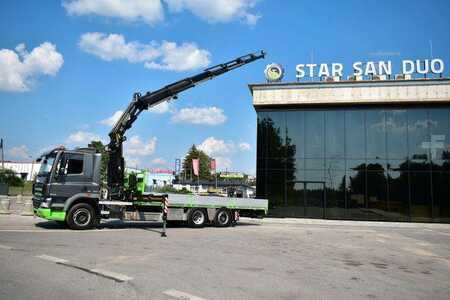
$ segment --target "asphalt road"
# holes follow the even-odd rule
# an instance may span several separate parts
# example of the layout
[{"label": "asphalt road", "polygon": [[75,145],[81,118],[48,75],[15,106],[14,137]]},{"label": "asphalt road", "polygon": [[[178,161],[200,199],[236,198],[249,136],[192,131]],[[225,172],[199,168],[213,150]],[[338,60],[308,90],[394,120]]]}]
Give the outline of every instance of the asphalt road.
[{"label": "asphalt road", "polygon": [[0,217],[0,299],[82,299],[86,298],[107,299],[129,298],[136,299],[450,299],[450,226],[405,228],[393,226],[369,226],[313,224],[265,224],[245,223],[233,228],[215,228],[193,229],[181,227],[168,228],[168,238],[160,238],[158,226],[112,222],[104,224],[103,229],[81,232],[64,229],[55,223],[33,218],[11,215]]}]

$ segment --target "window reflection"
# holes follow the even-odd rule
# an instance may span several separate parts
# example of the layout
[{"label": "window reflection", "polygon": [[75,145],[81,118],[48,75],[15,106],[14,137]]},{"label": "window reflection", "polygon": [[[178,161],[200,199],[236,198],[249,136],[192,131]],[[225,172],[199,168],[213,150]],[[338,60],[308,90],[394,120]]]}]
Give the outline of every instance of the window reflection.
[{"label": "window reflection", "polygon": [[276,110],[258,111],[257,182],[257,196],[269,199],[271,215],[298,217],[339,218],[403,221],[441,221],[450,220],[450,128],[450,107],[394,109],[385,107],[353,109],[344,108],[328,109],[305,109],[284,111]]}]

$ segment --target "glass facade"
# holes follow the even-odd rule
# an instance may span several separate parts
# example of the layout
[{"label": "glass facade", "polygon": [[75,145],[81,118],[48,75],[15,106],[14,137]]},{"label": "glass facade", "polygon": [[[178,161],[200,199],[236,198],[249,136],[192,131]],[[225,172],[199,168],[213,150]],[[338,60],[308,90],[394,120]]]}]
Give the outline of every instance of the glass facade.
[{"label": "glass facade", "polygon": [[269,199],[269,214],[273,216],[373,220],[450,222],[450,106],[393,108],[394,107],[377,107],[309,109],[258,109],[257,166],[257,196]]}]

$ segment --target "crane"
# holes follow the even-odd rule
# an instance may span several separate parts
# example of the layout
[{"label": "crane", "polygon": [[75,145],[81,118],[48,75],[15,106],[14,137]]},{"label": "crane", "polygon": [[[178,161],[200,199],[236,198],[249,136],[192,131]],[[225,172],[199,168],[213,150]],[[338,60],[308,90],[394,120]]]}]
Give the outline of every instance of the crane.
[{"label": "crane", "polygon": [[126,109],[110,131],[109,135],[110,141],[107,147],[108,160],[107,175],[108,194],[111,199],[121,199],[125,197],[124,190],[124,175],[125,167],[123,155],[123,143],[126,139],[125,132],[130,129],[141,112],[170,99],[177,99],[179,93],[194,87],[201,83],[257,60],[265,57],[265,52],[261,51],[256,53],[251,53],[237,58],[230,61],[207,68],[200,73],[196,75],[177,81],[152,92],[147,92],[144,94],[138,93],[134,93],[132,100]]}]

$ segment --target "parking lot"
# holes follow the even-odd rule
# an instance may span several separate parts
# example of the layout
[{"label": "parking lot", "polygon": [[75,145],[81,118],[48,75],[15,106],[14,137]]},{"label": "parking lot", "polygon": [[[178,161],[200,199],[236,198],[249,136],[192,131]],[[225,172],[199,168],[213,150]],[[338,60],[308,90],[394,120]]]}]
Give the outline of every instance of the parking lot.
[{"label": "parking lot", "polygon": [[300,221],[286,222],[245,220],[234,228],[213,228],[193,229],[180,226],[168,227],[168,238],[160,238],[160,225],[142,224],[125,224],[115,221],[104,222],[101,229],[81,232],[68,230],[55,223],[36,218],[13,215],[0,216],[0,299],[68,299],[83,298],[116,299],[125,297],[133,299],[327,299],[447,299],[450,292],[450,225],[421,225],[405,226],[387,223],[377,224],[352,222]]}]

